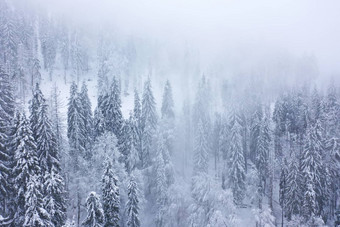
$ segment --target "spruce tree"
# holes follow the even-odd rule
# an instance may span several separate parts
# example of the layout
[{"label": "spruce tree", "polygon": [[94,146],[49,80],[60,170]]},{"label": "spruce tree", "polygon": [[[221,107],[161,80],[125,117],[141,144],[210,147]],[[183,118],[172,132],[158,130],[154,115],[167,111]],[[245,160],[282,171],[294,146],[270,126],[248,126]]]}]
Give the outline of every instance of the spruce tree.
[{"label": "spruce tree", "polygon": [[194,155],[194,174],[203,173],[201,172],[207,173],[208,169],[208,147],[207,134],[204,130],[204,124],[201,119],[198,124],[197,130],[195,136]]},{"label": "spruce tree", "polygon": [[172,94],[172,90],[171,85],[169,81],[170,80],[167,80],[164,88],[162,104],[161,112],[162,114],[162,118],[166,118],[170,119],[175,117],[174,112],[173,107],[174,109],[174,104]]},{"label": "spruce tree", "polygon": [[77,89],[77,85],[73,82],[70,89],[70,96],[68,106],[67,123],[68,121],[67,135],[69,140],[71,151],[70,149],[70,154],[74,161],[74,165],[77,170],[79,168],[78,157],[84,157],[85,151],[84,143],[85,139],[84,133],[85,129],[84,121],[84,117],[81,110],[81,101],[80,101]]},{"label": "spruce tree", "polygon": [[157,209],[158,211],[156,215],[156,226],[161,227],[165,225],[165,220],[164,214],[167,208],[167,200],[168,200],[166,179],[165,166],[163,155],[163,151],[165,148],[164,140],[161,135],[160,138],[158,142],[158,146],[156,158],[155,162],[156,184],[156,199]]},{"label": "spruce tree", "polygon": [[66,218],[66,210],[65,189],[65,185],[64,180],[60,174],[60,172],[55,165],[50,170],[45,172],[43,182],[44,204],[45,209],[49,213],[51,221],[55,226],[61,226],[65,224]]},{"label": "spruce tree", "polygon": [[40,227],[49,227],[56,226],[50,220],[50,213],[45,210],[43,200],[43,196],[41,184],[41,178],[36,175],[31,175],[27,184],[27,190],[25,193],[25,218],[24,225],[22,226],[29,227],[33,226]]},{"label": "spruce tree", "polygon": [[235,204],[241,204],[243,200],[245,193],[245,171],[243,151],[242,143],[241,128],[241,120],[239,114],[234,109],[230,117],[230,134],[229,155],[228,162],[229,170],[228,175],[230,188],[232,189]]},{"label": "spruce tree", "polygon": [[323,139],[321,125],[318,121],[314,125],[310,125],[307,131],[301,162],[301,167],[303,178],[303,188],[304,194],[303,201],[303,213],[304,217],[308,220],[316,215],[320,215],[320,210],[323,210],[322,204],[325,194],[323,194],[324,188],[322,183],[322,179],[324,175],[324,168],[322,165],[322,153],[324,149]]},{"label": "spruce tree", "polygon": [[87,215],[85,219],[82,224],[82,226],[87,227],[102,227],[104,224],[105,219],[103,211],[102,206],[98,197],[96,193],[95,192],[91,192],[88,197],[86,201],[87,213]]},{"label": "spruce tree", "polygon": [[120,220],[119,216],[120,204],[119,189],[117,184],[118,182],[117,178],[114,173],[112,167],[111,161],[107,161],[107,164],[106,169],[102,178],[102,191],[103,209],[105,220],[105,222],[104,226],[107,227],[119,227],[119,220]]},{"label": "spruce tree", "polygon": [[288,168],[288,172],[286,176],[286,192],[284,196],[285,200],[283,201],[284,203],[284,207],[286,216],[290,221],[293,215],[297,215],[299,214],[301,210],[302,192],[301,183],[302,185],[302,178],[301,174],[299,161],[298,156],[296,157],[293,156],[291,160],[290,161]]},{"label": "spruce tree", "polygon": [[119,142],[120,139],[122,126],[123,124],[123,119],[121,111],[121,101],[120,94],[119,81],[114,77],[109,90],[103,97],[98,106],[102,112],[103,116],[104,116],[105,126],[106,130],[113,132],[116,136]]},{"label": "spruce tree", "polygon": [[152,148],[154,136],[155,131],[157,123],[156,105],[152,90],[150,78],[145,82],[144,87],[142,102],[141,122],[142,134],[142,150],[140,158],[142,168],[146,168],[150,166],[151,164]]},{"label": "spruce tree", "polygon": [[90,100],[88,96],[88,91],[87,86],[85,82],[83,82],[79,96],[81,105],[81,114],[83,117],[84,123],[84,145],[86,152],[85,157],[87,160],[91,158],[91,147],[93,139],[93,122],[92,115],[91,104]]},{"label": "spruce tree", "polygon": [[11,151],[9,143],[10,141],[10,133],[12,125],[14,114],[15,104],[13,94],[12,87],[10,83],[9,75],[4,72],[0,66],[0,130],[0,205],[0,213],[3,214],[8,215],[8,209],[9,201],[13,199],[13,193],[11,193],[12,189],[10,182],[11,169],[13,164],[14,155]]},{"label": "spruce tree", "polygon": [[128,200],[126,204],[126,209],[127,221],[126,223],[128,227],[140,227],[139,212],[139,206],[138,191],[137,184],[134,179],[132,175],[130,178],[130,181],[128,187]]},{"label": "spruce tree", "polygon": [[36,154],[37,152],[36,145],[33,138],[31,129],[30,129],[28,120],[26,119],[25,115],[22,116],[18,113],[17,115],[15,129],[12,140],[12,145],[15,155],[15,165],[13,170],[13,174],[16,194],[15,204],[16,202],[16,212],[14,218],[16,226],[22,226],[24,222],[26,206],[25,195],[27,191],[29,181],[31,176],[38,174],[40,171],[38,160]]}]

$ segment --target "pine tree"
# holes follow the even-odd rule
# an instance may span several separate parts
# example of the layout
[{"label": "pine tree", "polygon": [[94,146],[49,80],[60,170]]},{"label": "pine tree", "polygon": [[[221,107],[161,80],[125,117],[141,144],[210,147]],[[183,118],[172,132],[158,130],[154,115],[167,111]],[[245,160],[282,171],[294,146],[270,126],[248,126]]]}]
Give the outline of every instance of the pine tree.
[{"label": "pine tree", "polygon": [[172,96],[172,90],[171,85],[168,79],[167,81],[164,88],[163,98],[161,111],[162,115],[162,118],[166,118],[170,119],[175,117],[174,112],[173,107],[174,109],[174,104]]},{"label": "pine tree", "polygon": [[286,179],[286,184],[285,203],[284,205],[285,209],[285,213],[289,221],[293,217],[291,216],[299,214],[301,212],[302,190],[301,185],[302,181],[301,177],[302,179],[300,168],[299,159],[296,157],[292,157],[289,164],[288,169],[288,173]]},{"label": "pine tree", "polygon": [[126,204],[127,226],[130,227],[140,227],[139,212],[139,206],[138,191],[137,184],[134,179],[132,175],[130,178],[130,181],[128,187],[128,200]]},{"label": "pine tree", "polygon": [[243,151],[242,143],[241,128],[241,120],[239,114],[234,110],[230,117],[230,130],[231,136],[230,134],[229,156],[228,161],[229,171],[228,175],[230,188],[232,189],[235,204],[241,204],[243,200],[245,193],[245,171]]},{"label": "pine tree", "polygon": [[107,161],[107,165],[102,180],[102,190],[103,210],[105,218],[105,222],[104,226],[107,227],[119,227],[119,219],[120,221],[119,214],[120,206],[119,189],[117,183],[118,181],[112,169],[112,165],[110,161]]},{"label": "pine tree", "polygon": [[84,134],[85,129],[84,122],[84,116],[82,115],[81,108],[81,101],[79,100],[79,96],[77,90],[77,85],[73,82],[70,89],[70,96],[68,106],[68,112],[67,119],[68,125],[67,134],[69,141],[71,149],[71,156],[74,160],[76,169],[79,168],[78,157],[78,156],[83,157],[84,157],[85,150],[84,143],[85,139]]},{"label": "pine tree", "polygon": [[303,213],[304,217],[308,220],[315,215],[320,215],[320,210],[323,210],[322,204],[323,196],[327,196],[323,194],[322,178],[324,175],[324,169],[321,162],[322,158],[321,153],[323,152],[324,146],[322,139],[323,139],[321,126],[319,122],[315,122],[317,124],[309,126],[306,137],[302,157],[301,164],[301,168],[304,182],[303,183],[304,187],[303,208]]},{"label": "pine tree", "polygon": [[56,169],[60,170],[60,162],[58,152],[58,147],[57,147],[55,134],[53,132],[51,123],[48,116],[47,110],[47,106],[46,101],[41,92],[37,83],[31,104],[31,112],[30,121],[31,127],[33,131],[33,136],[35,140],[37,147],[38,157],[40,165],[42,172],[50,171],[53,165]]},{"label": "pine tree", "polygon": [[90,100],[88,96],[88,90],[86,85],[85,82],[83,82],[79,96],[81,105],[81,114],[83,117],[84,123],[84,146],[86,151],[85,158],[87,160],[91,158],[91,147],[93,139],[93,132],[92,134],[93,126],[93,122],[92,115],[91,104]]},{"label": "pine tree", "polygon": [[[136,151],[139,157],[139,161],[140,161],[140,157],[142,157],[142,138],[143,138],[142,134],[141,115],[141,105],[138,93],[136,89],[135,88],[134,95],[134,105],[132,121],[131,121],[133,129],[132,131],[133,139],[133,147]],[[141,163],[138,163],[138,167],[140,164]]]},{"label": "pine tree", "polygon": [[195,137],[194,157],[194,174],[203,173],[201,172],[207,173],[208,169],[208,147],[207,134],[204,130],[204,126],[202,120],[200,120],[198,124],[198,125]]},{"label": "pine tree", "polygon": [[131,119],[127,120],[124,121],[121,133],[121,139],[118,144],[120,153],[122,154],[122,159],[124,160],[121,160],[125,165],[126,170],[130,169],[128,161],[130,155],[131,149],[133,145],[133,133],[132,119],[130,118]]},{"label": "pine tree", "polygon": [[10,130],[12,126],[12,120],[14,116],[14,112],[15,104],[11,85],[10,84],[9,76],[0,68],[0,130],[0,205],[0,213],[8,215],[7,205],[8,207],[8,201],[13,199],[11,194],[12,188],[10,182],[11,168],[13,164],[14,154],[10,150],[9,142],[10,136]]},{"label": "pine tree", "polygon": [[152,149],[153,139],[157,123],[157,118],[155,106],[156,105],[154,97],[152,91],[151,82],[149,78],[145,83],[144,85],[144,89],[142,101],[141,123],[142,133],[142,150],[140,158],[142,168],[150,167],[151,163]]},{"label": "pine tree", "polygon": [[102,227],[104,224],[105,219],[103,210],[99,199],[96,193],[95,192],[91,192],[88,197],[86,201],[87,212],[87,216],[83,222],[82,225],[85,227]]},{"label": "pine tree", "polygon": [[50,214],[44,209],[42,189],[41,186],[41,181],[37,175],[31,175],[27,184],[27,190],[25,193],[25,218],[24,225],[22,226],[29,227],[33,226],[40,227],[45,227],[54,226],[50,220]]},{"label": "pine tree", "polygon": [[116,136],[119,142],[120,139],[122,126],[123,124],[123,119],[121,111],[121,101],[120,94],[119,81],[115,78],[114,77],[109,91],[109,92],[103,96],[99,106],[98,106],[102,112],[103,116],[104,116],[105,126],[106,130],[113,132]]},{"label": "pine tree", "polygon": [[51,222],[56,226],[61,226],[65,224],[66,218],[66,208],[65,191],[64,186],[65,188],[64,180],[55,166],[53,166],[50,170],[45,173],[43,183],[43,191],[45,196],[44,199],[44,207],[51,217]]},{"label": "pine tree", "polygon": [[161,135],[160,138],[158,142],[158,148],[155,162],[156,184],[156,201],[158,213],[156,215],[156,226],[161,227],[165,225],[165,220],[164,214],[167,208],[167,188],[165,170],[164,165],[165,167],[163,156],[163,151],[165,147],[164,140]]},{"label": "pine tree", "polygon": [[270,133],[269,130],[268,119],[265,117],[261,122],[260,124],[259,133],[257,141],[256,164],[260,177],[260,183],[262,188],[266,187],[265,186],[265,183],[268,176],[269,171],[268,167],[269,163],[268,164],[269,158]]},{"label": "pine tree", "polygon": [[25,199],[25,195],[27,191],[28,184],[30,177],[40,172],[38,161],[36,154],[36,145],[32,136],[32,132],[29,126],[29,122],[24,115],[17,114],[15,129],[12,140],[12,146],[15,153],[15,165],[13,170],[13,174],[16,193],[16,197],[15,201],[16,205],[15,222],[16,226],[22,226],[24,222],[25,212],[25,206],[26,204]]}]

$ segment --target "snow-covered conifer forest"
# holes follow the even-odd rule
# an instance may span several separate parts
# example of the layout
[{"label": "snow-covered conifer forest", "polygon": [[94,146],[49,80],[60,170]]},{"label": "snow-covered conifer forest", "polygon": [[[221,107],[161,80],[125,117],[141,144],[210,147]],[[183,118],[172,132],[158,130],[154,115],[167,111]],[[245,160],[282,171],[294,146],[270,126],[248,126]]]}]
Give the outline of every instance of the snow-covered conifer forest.
[{"label": "snow-covered conifer forest", "polygon": [[334,0],[316,1],[299,0],[295,1],[243,0],[239,1],[143,0],[0,0],[0,227],[68,227],[75,226],[98,227],[205,227],[340,226],[340,3]]}]

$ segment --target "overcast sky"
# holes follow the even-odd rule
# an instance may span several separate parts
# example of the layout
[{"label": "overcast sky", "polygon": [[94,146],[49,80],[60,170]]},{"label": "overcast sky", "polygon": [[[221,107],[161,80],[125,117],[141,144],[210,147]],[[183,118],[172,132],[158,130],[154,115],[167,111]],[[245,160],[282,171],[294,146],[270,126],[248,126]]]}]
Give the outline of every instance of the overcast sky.
[{"label": "overcast sky", "polygon": [[314,55],[318,60],[320,71],[328,73],[340,72],[340,1],[334,0],[259,0],[255,1],[250,0],[112,0],[39,0],[44,4],[50,5],[50,9],[55,10],[79,22],[93,27],[108,26],[117,29],[122,33],[134,35],[138,37],[156,39],[171,46],[183,42],[187,42],[199,47],[200,52],[208,56],[213,56],[222,51],[234,50],[240,48],[251,51],[285,51],[295,55]]}]

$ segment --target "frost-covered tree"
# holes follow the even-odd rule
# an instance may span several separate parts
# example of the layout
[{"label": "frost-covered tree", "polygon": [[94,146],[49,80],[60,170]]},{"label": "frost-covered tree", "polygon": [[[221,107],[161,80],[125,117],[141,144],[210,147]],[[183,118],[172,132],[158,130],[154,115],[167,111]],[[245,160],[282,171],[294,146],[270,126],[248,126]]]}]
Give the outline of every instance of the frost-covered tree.
[{"label": "frost-covered tree", "polygon": [[70,96],[68,106],[67,122],[68,124],[67,132],[67,136],[69,140],[71,151],[70,149],[70,154],[75,162],[74,164],[75,168],[79,168],[78,158],[78,156],[84,157],[85,150],[84,141],[85,139],[84,134],[85,128],[84,121],[84,117],[82,114],[82,106],[79,97],[77,89],[77,85],[73,82],[70,89]]},{"label": "frost-covered tree", "polygon": [[10,183],[11,168],[13,163],[14,156],[12,152],[10,152],[10,148],[9,144],[10,140],[10,130],[12,126],[12,120],[14,116],[15,103],[11,84],[10,85],[9,75],[4,72],[0,66],[0,69],[0,125],[0,202],[1,206],[0,211],[1,214],[8,214],[8,201],[12,200],[12,194],[11,196],[12,187]]},{"label": "frost-covered tree", "polygon": [[298,156],[296,157],[292,157],[289,164],[287,174],[285,180],[285,188],[281,189],[286,191],[282,200],[285,211],[285,213],[288,218],[289,221],[293,215],[298,215],[301,211],[302,192],[301,190],[302,178],[301,174],[299,161]]},{"label": "frost-covered tree", "polygon": [[242,141],[241,128],[241,120],[239,114],[234,110],[231,114],[229,119],[230,123],[230,136],[229,149],[228,168],[229,166],[228,174],[228,178],[229,186],[232,190],[234,198],[235,204],[241,204],[243,200],[245,192],[245,171]]},{"label": "frost-covered tree", "polygon": [[45,210],[44,206],[41,179],[36,175],[31,175],[27,184],[27,190],[25,194],[25,219],[23,225],[23,226],[28,227],[34,226],[39,227],[51,227],[55,225],[51,221],[50,213]]},{"label": "frost-covered tree", "polygon": [[67,206],[65,196],[65,185],[64,180],[55,165],[50,170],[45,173],[43,181],[44,207],[50,216],[51,222],[56,226],[61,226],[65,224],[66,218],[66,210]]},{"label": "frost-covered tree", "polygon": [[323,201],[327,195],[324,192],[324,187],[322,182],[324,175],[324,168],[322,164],[322,153],[324,149],[322,130],[320,123],[317,121],[315,125],[310,125],[307,131],[304,147],[301,159],[301,168],[303,179],[303,207],[302,212],[306,219],[308,220],[316,215],[320,215],[320,212],[323,208]]},{"label": "frost-covered tree", "polygon": [[144,84],[144,88],[142,100],[141,122],[142,134],[142,151],[140,157],[142,169],[143,168],[149,167],[151,164],[152,150],[154,135],[156,129],[157,121],[156,106],[155,99],[152,92],[151,81],[149,78]]},{"label": "frost-covered tree", "polygon": [[207,134],[204,130],[204,126],[202,121],[200,120],[197,127],[195,136],[194,155],[194,174],[203,173],[201,172],[207,173],[208,169],[208,147]]},{"label": "frost-covered tree", "polygon": [[87,159],[87,160],[91,158],[91,147],[93,139],[93,122],[92,115],[91,104],[90,100],[88,96],[88,91],[87,86],[85,82],[83,82],[79,96],[80,101],[81,105],[81,114],[83,117],[84,123],[84,146],[86,151],[85,152],[85,159]]},{"label": "frost-covered tree", "polygon": [[26,204],[25,196],[28,188],[28,183],[31,177],[39,173],[40,171],[37,155],[37,150],[28,121],[25,116],[18,113],[16,119],[16,121],[12,141],[12,145],[15,156],[15,159],[13,173],[13,178],[15,186],[16,197],[15,200],[16,207],[15,216],[15,224],[18,226],[22,226],[25,220]]},{"label": "frost-covered tree", "polygon": [[119,223],[120,217],[119,218],[120,202],[119,189],[117,184],[118,182],[117,177],[114,173],[112,167],[111,161],[107,161],[106,169],[102,178],[102,190],[103,210],[105,219],[104,223],[105,222],[104,226],[107,227],[119,227]]},{"label": "frost-covered tree", "polygon": [[104,213],[99,199],[96,193],[95,192],[91,192],[88,197],[86,201],[87,212],[87,216],[86,217],[82,223],[82,226],[87,227],[101,227],[104,225],[105,219]]},{"label": "frost-covered tree", "polygon": [[39,162],[42,172],[49,171],[54,167],[60,171],[60,160],[56,138],[56,137],[52,129],[52,126],[48,114],[47,106],[46,101],[41,92],[37,83],[34,93],[33,98],[31,102],[31,112],[30,121],[31,127],[33,131],[33,136],[36,142]]},{"label": "frost-covered tree", "polygon": [[169,80],[167,80],[164,88],[162,104],[161,112],[162,114],[162,118],[174,118],[174,112],[173,107],[174,109],[174,104],[172,94],[172,88],[170,83]]},{"label": "frost-covered tree", "polygon": [[119,141],[120,139],[123,122],[123,119],[121,111],[121,102],[120,91],[119,82],[116,77],[114,77],[109,90],[104,96],[103,94],[102,100],[98,100],[101,102],[98,102],[98,107],[102,112],[104,119],[105,125],[105,129],[114,133]]},{"label": "frost-covered tree", "polygon": [[156,180],[155,178],[156,196],[157,211],[156,218],[156,226],[161,227],[165,225],[165,219],[164,215],[167,208],[167,195],[168,197],[167,184],[166,180],[165,165],[163,155],[163,151],[165,148],[164,139],[160,136],[159,140],[158,141],[157,153],[155,162],[155,166]]},{"label": "frost-covered tree", "polygon": [[265,189],[266,183],[265,183],[268,176],[269,170],[269,156],[270,142],[271,138],[270,137],[269,124],[268,120],[265,116],[264,119],[261,120],[260,124],[259,133],[257,141],[256,157],[255,157],[257,169],[258,169],[260,177],[260,181],[261,188]]},{"label": "frost-covered tree", "polygon": [[127,220],[126,225],[129,227],[140,227],[141,225],[139,215],[139,201],[138,196],[139,194],[137,184],[133,176],[130,176],[130,181],[128,187],[128,200],[126,204],[126,210]]}]

